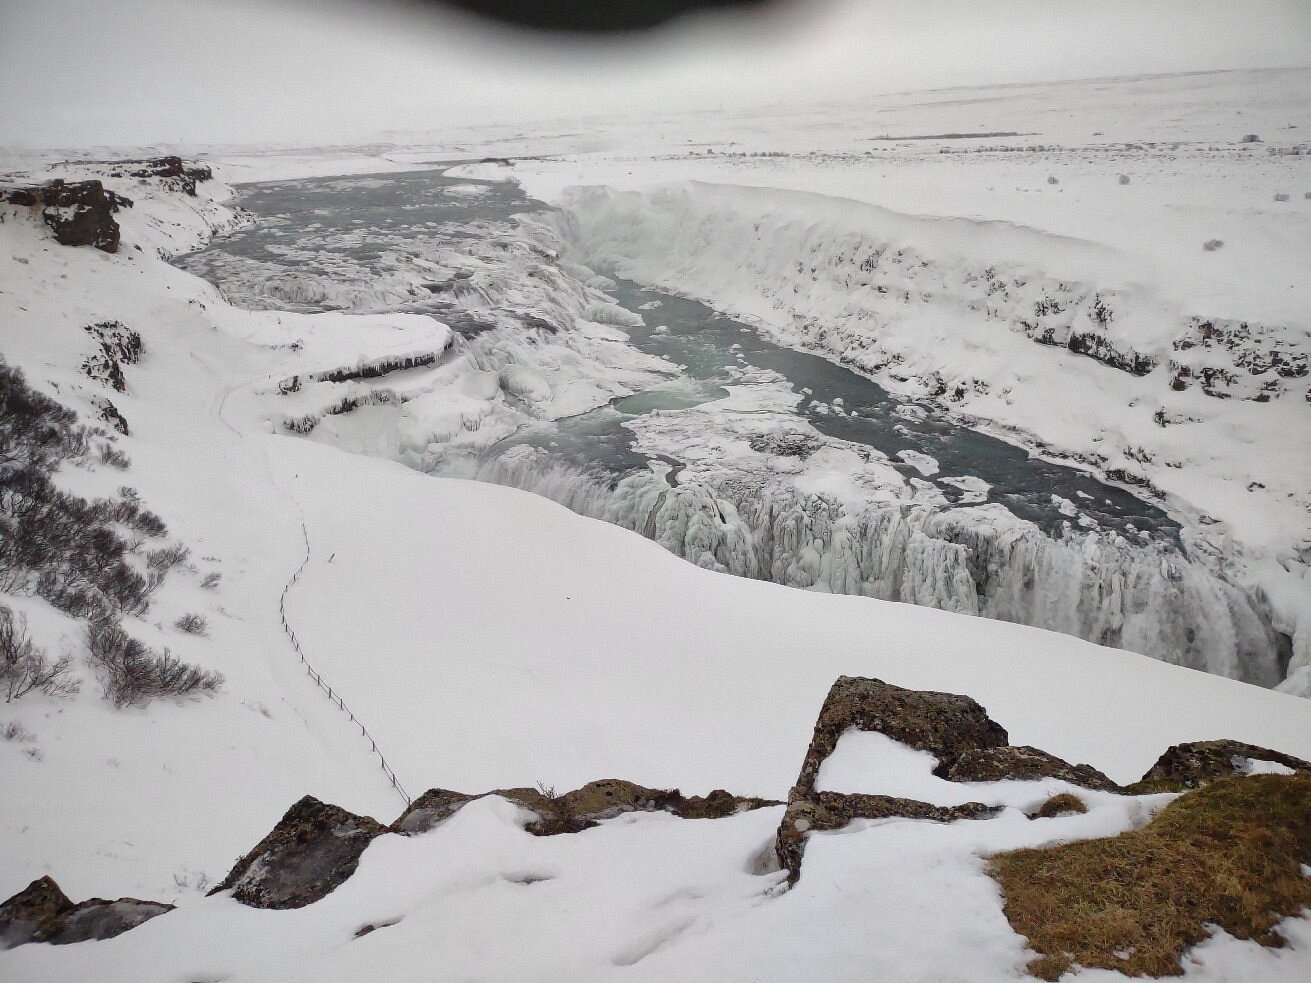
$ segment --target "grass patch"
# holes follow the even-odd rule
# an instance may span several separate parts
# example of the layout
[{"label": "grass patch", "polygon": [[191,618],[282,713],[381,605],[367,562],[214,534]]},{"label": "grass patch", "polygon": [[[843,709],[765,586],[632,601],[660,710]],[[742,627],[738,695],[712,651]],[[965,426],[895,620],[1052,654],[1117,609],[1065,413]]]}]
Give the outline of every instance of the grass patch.
[{"label": "grass patch", "polygon": [[1001,883],[1009,923],[1040,954],[1027,967],[1031,974],[1053,981],[1074,965],[1112,969],[1131,975],[1165,976],[1182,974],[1181,956],[1187,949],[1205,940],[1214,925],[1238,938],[1278,947],[1285,941],[1273,928],[1280,919],[1311,905],[1311,879],[1302,873],[1301,864],[1311,863],[1311,775],[1229,777],[1175,799],[1146,827],[1114,837],[1000,854],[990,859],[990,872]]},{"label": "grass patch", "polygon": [[1037,811],[1033,814],[1033,818],[1050,818],[1063,815],[1074,814],[1083,814],[1087,812],[1087,806],[1079,797],[1071,793],[1059,793],[1048,798]]}]

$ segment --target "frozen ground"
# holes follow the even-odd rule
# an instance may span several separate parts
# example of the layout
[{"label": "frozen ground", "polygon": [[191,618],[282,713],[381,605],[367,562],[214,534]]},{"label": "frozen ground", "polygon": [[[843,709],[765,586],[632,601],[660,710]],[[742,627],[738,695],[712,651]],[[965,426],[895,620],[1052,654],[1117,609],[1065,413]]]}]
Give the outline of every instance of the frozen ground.
[{"label": "frozen ground", "polygon": [[[512,489],[445,479],[281,434],[269,406],[279,380],[384,355],[451,358],[446,327],[420,315],[246,311],[226,305],[211,286],[157,257],[190,249],[232,218],[222,205],[127,182],[116,186],[135,198],[118,255],[60,247],[13,209],[0,227],[0,310],[4,353],[36,385],[89,416],[102,389],[77,371],[89,343],[83,325],[115,317],[142,333],[147,355],[112,399],[131,424],[129,471],[71,468],[60,480],[89,495],[129,482],[192,550],[195,571],[170,579],[132,632],[228,676],[215,699],[113,711],[81,662],[84,691],[65,702],[30,695],[0,712],[35,735],[31,743],[0,742],[0,897],[48,871],[74,898],[129,895],[178,902],[179,909],[113,941],[0,952],[0,976],[19,980],[396,979],[1020,979],[1025,954],[980,863],[989,850],[1113,832],[1145,821],[1151,806],[1097,801],[1086,816],[1031,822],[1013,810],[983,824],[880,824],[815,839],[799,887],[778,896],[779,875],[758,865],[779,817],[772,809],[711,823],[641,815],[550,841],[527,836],[514,806],[485,799],[424,837],[381,839],[366,851],[359,874],[326,900],[297,912],[259,912],[198,893],[202,875],[212,884],[305,792],[389,822],[404,806],[349,722],[307,678],[278,622],[277,597],[303,558],[302,521],[310,542],[309,564],[287,598],[288,614],[309,656],[369,727],[411,793],[436,785],[472,790],[542,781],[563,789],[608,774],[697,793],[717,787],[781,797],[794,778],[822,697],[838,673],[974,695],[1021,742],[1099,766],[1117,780],[1136,778],[1168,743],[1225,736],[1311,757],[1311,713],[1303,700],[1057,634],[878,600],[800,591],[700,570],[637,536]],[[1186,979],[1303,980],[1311,963],[1311,931],[1295,918],[1284,950],[1213,938],[1185,962]],[[928,783],[923,769],[892,748],[854,748],[846,781]],[[82,658],[82,628],[33,599],[4,599],[27,612],[40,645]],[[1272,532],[1246,548],[1301,579],[1289,511],[1269,504]],[[622,183],[624,168],[663,178],[665,163],[626,163],[611,146],[608,183]],[[769,179],[778,186],[822,173],[821,165],[787,159]],[[190,609],[210,617],[209,637],[182,636],[171,622]],[[1173,99],[1223,105],[1221,95],[1184,88]],[[999,801],[1028,803],[1035,790],[995,789]],[[212,569],[224,573],[217,593],[201,591],[199,578]],[[355,940],[359,926],[399,918],[400,923]],[[1306,425],[1296,417],[1287,426],[1291,456]],[[540,175],[589,161],[527,164]],[[1195,83],[1261,88],[1221,75]],[[1290,393],[1250,410],[1291,406]],[[926,115],[923,131],[948,130]]]}]

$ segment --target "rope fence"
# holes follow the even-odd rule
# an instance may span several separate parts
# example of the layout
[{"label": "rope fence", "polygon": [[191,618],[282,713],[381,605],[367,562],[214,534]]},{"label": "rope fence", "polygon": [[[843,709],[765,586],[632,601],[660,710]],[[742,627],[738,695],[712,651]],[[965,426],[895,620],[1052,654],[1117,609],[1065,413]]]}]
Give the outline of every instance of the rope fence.
[{"label": "rope fence", "polygon": [[370,743],[370,750],[379,760],[381,769],[408,807],[413,801],[400,782],[395,772],[379,749],[376,740],[345,702],[341,695],[330,686],[308,660],[297,637],[288,620],[286,610],[286,599],[290,590],[297,582],[310,561],[310,545],[306,526],[302,520],[301,526],[305,547],[305,556],[302,562],[283,589],[280,600],[280,613],[282,625],[309,676],[339,709],[348,715],[351,722],[359,728],[361,736]]}]

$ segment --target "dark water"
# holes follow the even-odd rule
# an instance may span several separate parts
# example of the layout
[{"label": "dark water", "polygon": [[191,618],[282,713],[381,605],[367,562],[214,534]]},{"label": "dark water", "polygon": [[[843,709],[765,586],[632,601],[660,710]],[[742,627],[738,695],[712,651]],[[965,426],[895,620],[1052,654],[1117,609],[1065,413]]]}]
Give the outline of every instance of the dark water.
[{"label": "dark water", "polygon": [[[732,384],[722,367],[729,364],[769,369],[787,378],[798,395],[797,413],[823,435],[879,449],[906,477],[922,477],[919,470],[895,459],[898,451],[914,451],[935,458],[940,471],[926,479],[939,487],[949,501],[958,501],[964,492],[938,480],[945,476],[976,476],[989,484],[988,501],[1003,503],[1012,513],[1055,533],[1071,518],[1056,510],[1051,495],[1066,498],[1101,527],[1129,535],[1137,533],[1156,540],[1175,540],[1179,527],[1162,509],[1080,470],[1032,457],[1022,448],[935,416],[932,407],[922,406],[925,415],[898,413],[906,404],[869,379],[821,357],[771,344],[745,323],[723,315],[701,303],[619,280],[616,288],[608,291],[622,306],[645,315],[646,327],[625,328],[636,348],[683,365],[687,376],[705,382],[701,402],[725,395],[720,385]],[[678,388],[672,400],[645,399],[648,393],[615,401],[611,406],[558,423],[558,433],[534,434],[526,442],[550,447],[575,464],[602,463],[616,470],[643,467],[645,459],[625,443],[623,421],[652,408],[687,406],[684,387]],[[812,401],[830,408],[839,400],[844,413],[811,408]],[[660,302],[656,309],[638,310],[652,300]]]},{"label": "dark water", "polygon": [[[1072,521],[1051,502],[1053,494],[1068,500],[1100,526],[1138,539],[1177,542],[1178,526],[1160,508],[1077,469],[1036,459],[1020,448],[946,420],[924,405],[922,418],[895,411],[907,405],[870,380],[824,359],[771,344],[747,324],[722,316],[703,304],[620,281],[609,293],[623,306],[644,315],[646,327],[625,328],[635,347],[684,366],[688,384],[617,400],[611,405],[567,420],[536,425],[490,449],[490,455],[524,441],[549,448],[569,463],[619,474],[647,466],[648,456],[636,452],[624,421],[655,408],[674,408],[717,399],[731,380],[724,366],[764,368],[784,375],[798,395],[797,413],[822,434],[872,447],[894,460],[898,451],[916,451],[938,460],[939,472],[927,477],[954,503],[962,492],[940,481],[945,476],[976,476],[992,486],[987,497],[1054,534]],[[420,258],[426,248],[479,236],[513,240],[513,215],[548,207],[524,196],[516,184],[455,178],[431,171],[263,183],[242,186],[240,203],[260,220],[177,262],[220,286],[236,304],[309,310],[327,309],[323,302],[266,302],[241,294],[240,283],[253,267],[273,275],[279,270],[364,280],[408,251]],[[427,289],[378,309],[431,313],[468,336],[483,330],[488,322],[443,296],[445,285],[433,282]],[[466,196],[448,192],[454,186],[476,186],[482,193]],[[897,464],[906,477],[921,477],[913,466]],[[845,411],[824,413],[812,401]],[[660,303],[655,309],[639,310],[653,300]]]}]

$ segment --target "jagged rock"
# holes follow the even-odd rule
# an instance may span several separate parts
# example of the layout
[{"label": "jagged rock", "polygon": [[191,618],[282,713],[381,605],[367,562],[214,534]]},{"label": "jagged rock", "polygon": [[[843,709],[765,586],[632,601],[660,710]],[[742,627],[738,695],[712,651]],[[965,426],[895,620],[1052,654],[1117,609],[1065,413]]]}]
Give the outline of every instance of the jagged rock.
[{"label": "jagged rock", "polygon": [[157,916],[173,910],[174,905],[129,898],[122,898],[115,901],[93,899],[80,903],[64,918],[61,930],[49,940],[54,944],[64,944],[113,938]]},{"label": "jagged rock", "polygon": [[157,916],[173,909],[172,905],[124,897],[113,902],[96,898],[73,904],[50,876],[43,876],[0,905],[0,948],[10,948],[27,943],[40,942],[64,944],[113,938]]},{"label": "jagged rock", "polygon": [[955,807],[941,807],[921,801],[873,794],[818,792],[814,787],[821,766],[847,730],[877,731],[908,746],[934,754],[940,763],[933,773],[943,778],[966,752],[1007,746],[1007,731],[988,717],[984,708],[968,696],[928,691],[907,690],[875,679],[841,676],[833,684],[820,711],[813,736],[776,837],[775,852],[793,883],[799,876],[806,841],[810,831],[842,828],[853,818],[885,818],[893,816],[946,822],[966,818],[987,818],[997,810],[977,802]]},{"label": "jagged rock", "polygon": [[1255,745],[1225,739],[1178,744],[1168,749],[1140,780],[1139,785],[1149,784],[1163,788],[1185,789],[1198,787],[1216,779],[1244,772],[1242,765],[1246,759],[1273,762],[1299,772],[1311,774],[1311,762],[1280,752]]},{"label": "jagged rock", "polygon": [[60,921],[74,906],[52,878],[44,875],[0,905],[0,947],[9,948],[30,942],[44,941],[55,932]]},{"label": "jagged rock", "polygon": [[193,197],[196,195],[196,183],[212,179],[212,171],[210,167],[203,165],[186,166],[179,156],[166,156],[153,159],[125,163],[137,163],[143,165],[128,172],[129,176],[141,178],[156,178],[163,179],[177,189]]},{"label": "jagged rock", "polygon": [[780,864],[790,872],[789,881],[795,881],[799,875],[807,838],[811,832],[842,829],[856,818],[879,819],[897,817],[946,823],[964,819],[984,819],[999,813],[999,808],[975,802],[954,806],[939,806],[917,800],[874,794],[817,792],[805,797],[796,797],[789,803],[777,832],[775,848]]},{"label": "jagged rock", "polygon": [[128,328],[117,320],[95,323],[84,328],[98,344],[98,350],[83,360],[81,368],[83,373],[93,380],[99,381],[120,392],[126,392],[126,379],[122,370],[122,364],[136,364],[143,354],[144,346],[139,333]]},{"label": "jagged rock", "polygon": [[749,446],[758,453],[805,459],[813,455],[821,447],[821,441],[812,434],[793,432],[775,433],[752,434],[748,439]]},{"label": "jagged rock", "polygon": [[130,428],[127,420],[114,404],[105,396],[94,395],[89,399],[97,408],[100,419],[124,436],[130,435]]},{"label": "jagged rock", "polygon": [[[666,812],[688,819],[715,819],[754,809],[783,804],[777,801],[733,795],[724,790],[716,790],[705,796],[684,797],[679,790],[653,789],[620,779],[604,779],[589,783],[575,790],[557,795],[530,788],[502,789],[483,794],[500,796],[518,804],[537,816],[524,827],[528,832],[542,836],[577,832],[594,827],[603,821],[627,812]],[[484,796],[433,788],[418,798],[391,827],[397,832],[410,835],[432,829],[470,801]]]},{"label": "jagged rock", "polygon": [[970,749],[961,754],[945,775],[948,780],[960,782],[985,782],[1007,780],[1030,780],[1044,778],[1057,778],[1088,789],[1116,792],[1121,788],[1106,775],[1087,764],[1073,765],[1054,755],[1030,746],[1005,746],[994,748]]},{"label": "jagged rock", "polygon": [[50,227],[59,243],[72,246],[91,245],[110,253],[117,252],[120,240],[120,227],[112,215],[122,207],[131,207],[131,200],[106,190],[98,179],[67,183],[61,179],[56,179],[41,187],[15,188],[4,191],[4,200],[13,204],[42,208],[42,220]]},{"label": "jagged rock", "polygon": [[1000,747],[1008,744],[1006,730],[988,717],[984,708],[968,696],[904,689],[876,679],[842,676],[832,685],[821,710],[795,787],[803,793],[812,793],[820,766],[836,746],[843,733],[850,729],[879,732],[910,747],[930,752],[940,760],[934,774],[943,777],[961,754],[970,749]]},{"label": "jagged rock", "polygon": [[234,866],[225,879],[210,894],[231,890],[235,900],[255,908],[289,909],[302,907],[324,898],[354,873],[362,853],[372,840],[389,830],[375,819],[356,815],[342,808],[305,796],[291,807],[269,834]]}]

